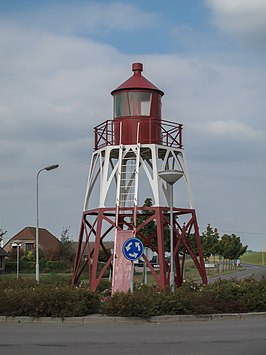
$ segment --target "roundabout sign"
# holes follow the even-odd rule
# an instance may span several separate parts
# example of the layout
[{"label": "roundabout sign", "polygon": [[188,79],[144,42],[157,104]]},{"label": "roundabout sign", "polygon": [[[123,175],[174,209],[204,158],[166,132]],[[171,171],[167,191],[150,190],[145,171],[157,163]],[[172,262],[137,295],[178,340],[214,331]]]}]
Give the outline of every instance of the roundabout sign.
[{"label": "roundabout sign", "polygon": [[144,251],[144,247],[141,241],[137,238],[131,238],[127,240],[126,240],[123,245],[122,251],[125,258],[131,261],[135,261],[139,259],[142,255]]}]

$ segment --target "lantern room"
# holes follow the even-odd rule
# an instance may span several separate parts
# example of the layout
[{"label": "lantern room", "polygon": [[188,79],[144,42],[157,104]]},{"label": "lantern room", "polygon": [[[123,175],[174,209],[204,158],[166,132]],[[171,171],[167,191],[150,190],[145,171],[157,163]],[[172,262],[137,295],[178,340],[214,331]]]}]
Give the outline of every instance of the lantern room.
[{"label": "lantern room", "polygon": [[132,67],[133,75],[116,89],[111,92],[114,98],[114,114],[113,116],[115,123],[114,122],[115,144],[135,144],[139,143],[146,144],[152,143],[157,144],[161,144],[161,98],[164,93],[142,75],[143,67],[142,63],[133,63]]}]

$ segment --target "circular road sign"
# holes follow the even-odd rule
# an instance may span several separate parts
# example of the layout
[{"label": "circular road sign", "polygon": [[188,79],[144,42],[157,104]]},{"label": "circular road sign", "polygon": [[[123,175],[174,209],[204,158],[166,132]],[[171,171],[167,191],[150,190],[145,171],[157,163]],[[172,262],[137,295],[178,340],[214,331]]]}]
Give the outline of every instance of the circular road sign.
[{"label": "circular road sign", "polygon": [[124,242],[122,252],[123,250],[123,254],[125,257],[126,258],[131,261],[135,261],[139,259],[142,256],[144,249],[142,242],[137,238],[133,238],[130,238]]}]

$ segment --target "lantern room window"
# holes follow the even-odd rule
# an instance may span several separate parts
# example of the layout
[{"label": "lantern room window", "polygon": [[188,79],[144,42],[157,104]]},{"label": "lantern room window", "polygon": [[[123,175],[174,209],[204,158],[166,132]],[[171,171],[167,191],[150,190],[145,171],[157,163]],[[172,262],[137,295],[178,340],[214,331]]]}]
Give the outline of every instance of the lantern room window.
[{"label": "lantern room window", "polygon": [[114,96],[114,118],[126,116],[150,116],[151,112],[151,104],[152,94],[148,92],[139,91],[141,92],[123,92],[119,93]]}]

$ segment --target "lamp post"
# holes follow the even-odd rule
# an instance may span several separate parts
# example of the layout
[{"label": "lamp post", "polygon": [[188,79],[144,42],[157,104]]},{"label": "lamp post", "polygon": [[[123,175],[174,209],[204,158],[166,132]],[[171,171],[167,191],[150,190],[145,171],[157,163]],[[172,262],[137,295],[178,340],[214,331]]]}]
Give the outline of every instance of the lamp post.
[{"label": "lamp post", "polygon": [[266,243],[265,241],[264,250],[262,250],[262,264],[264,267],[265,263],[265,259],[264,261],[265,257],[264,259],[264,254],[266,251]]},{"label": "lamp post", "polygon": [[48,171],[54,170],[55,169],[59,167],[58,163],[44,168],[40,169],[37,174],[36,185],[36,238],[35,242],[36,254],[36,282],[38,285],[39,281],[39,204],[38,187],[39,181],[38,183],[40,173],[45,170]]},{"label": "lamp post", "polygon": [[174,234],[173,215],[173,185],[183,176],[183,172],[182,171],[174,170],[165,170],[158,173],[160,177],[161,178],[168,184],[169,188],[169,194],[170,220],[170,288],[173,293],[175,288],[174,275],[174,245],[173,238]]},{"label": "lamp post", "polygon": [[12,242],[12,247],[16,247],[17,251],[17,280],[19,277],[19,248],[21,247],[21,243],[15,242],[13,244]]}]

